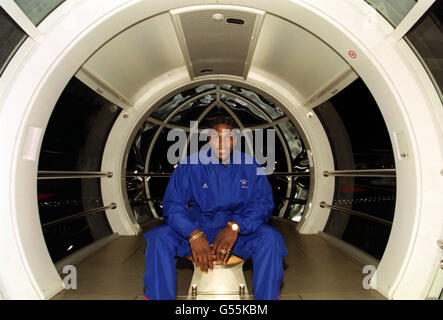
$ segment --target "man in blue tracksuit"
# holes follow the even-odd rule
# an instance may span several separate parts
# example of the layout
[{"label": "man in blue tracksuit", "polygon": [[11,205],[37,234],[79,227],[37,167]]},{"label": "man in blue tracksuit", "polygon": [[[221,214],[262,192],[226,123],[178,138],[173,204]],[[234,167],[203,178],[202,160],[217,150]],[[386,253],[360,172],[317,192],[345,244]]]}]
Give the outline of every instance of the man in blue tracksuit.
[{"label": "man in blue tracksuit", "polygon": [[[283,275],[283,259],[288,253],[282,236],[275,228],[266,224],[273,210],[274,205],[271,187],[266,176],[257,174],[257,170],[263,170],[254,158],[241,152],[241,164],[231,158],[236,139],[225,135],[226,131],[234,128],[235,124],[227,118],[217,118],[211,125],[217,134],[210,136],[211,149],[193,154],[178,164],[171,177],[162,202],[166,223],[150,230],[143,235],[147,242],[145,255],[146,263],[146,271],[144,277],[145,299],[176,299],[176,256],[183,257],[192,255],[194,263],[204,272],[212,272],[214,259],[219,263],[226,261],[230,253],[243,258],[252,258],[254,295],[254,299],[278,299]],[[200,160],[201,152],[206,152],[206,156],[213,160],[207,164],[191,162],[191,157],[196,156]]]}]

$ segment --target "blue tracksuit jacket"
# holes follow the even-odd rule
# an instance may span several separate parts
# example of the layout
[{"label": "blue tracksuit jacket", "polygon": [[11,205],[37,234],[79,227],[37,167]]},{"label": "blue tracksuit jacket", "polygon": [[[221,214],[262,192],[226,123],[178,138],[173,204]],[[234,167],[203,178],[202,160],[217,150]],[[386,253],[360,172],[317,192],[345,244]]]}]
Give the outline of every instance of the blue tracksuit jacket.
[{"label": "blue tracksuit jacket", "polygon": [[[198,228],[218,229],[225,226],[228,221],[233,220],[240,225],[240,234],[245,235],[255,231],[258,226],[266,222],[272,213],[274,206],[272,189],[266,175],[258,175],[257,170],[263,170],[254,158],[244,153],[239,152],[241,164],[233,164],[233,159],[225,166],[219,162],[206,164],[191,164],[192,160],[196,159],[197,153],[186,158],[186,164],[179,163],[172,175],[162,202],[163,208],[163,215],[170,226],[183,237],[188,238],[190,233]],[[210,148],[207,155],[213,156]]]},{"label": "blue tracksuit jacket", "polygon": [[189,156],[177,165],[169,181],[162,203],[166,223],[150,230],[143,235],[147,242],[145,255],[146,263],[146,271],[144,277],[145,299],[176,299],[176,256],[184,257],[192,254],[188,241],[190,233],[198,228],[202,229],[209,243],[213,243],[216,236],[226,225],[232,219],[240,225],[240,233],[232,250],[232,254],[245,258],[251,257],[253,262],[254,299],[278,299],[283,273],[282,258],[288,254],[282,235],[274,228],[266,224],[273,210],[274,205],[271,187],[266,175],[258,175],[257,170],[263,170],[254,158],[244,153],[235,151],[233,155],[241,156],[241,164],[236,164],[231,158],[231,163],[225,165],[218,162],[205,164],[199,161],[202,152],[207,152],[208,158],[215,157],[209,149]]}]

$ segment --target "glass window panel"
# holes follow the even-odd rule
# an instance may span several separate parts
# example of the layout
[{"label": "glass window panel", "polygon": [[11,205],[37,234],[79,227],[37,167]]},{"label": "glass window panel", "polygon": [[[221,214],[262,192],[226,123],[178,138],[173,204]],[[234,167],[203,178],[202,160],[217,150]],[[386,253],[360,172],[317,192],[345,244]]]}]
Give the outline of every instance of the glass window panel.
[{"label": "glass window panel", "polygon": [[18,49],[28,36],[25,33],[5,11],[0,6],[0,44],[1,42],[0,51],[0,77],[4,70]]},{"label": "glass window panel", "polygon": [[[159,126],[146,121],[141,127],[135,137],[127,158],[126,169],[128,173],[142,173],[144,171],[148,149],[157,130],[158,130]],[[146,177],[126,177],[126,188],[129,204],[132,209],[138,223],[142,223],[154,217],[149,207],[145,189]]]},{"label": "glass window panel", "polygon": [[45,18],[56,8],[65,0],[14,0],[15,2],[22,10],[35,25],[37,25]]},{"label": "glass window panel", "polygon": [[300,136],[294,125],[289,121],[281,122],[278,126],[282,132],[284,136],[289,147],[292,159],[296,159],[302,152],[304,149],[304,147]]},{"label": "glass window panel", "polygon": [[176,141],[168,141],[167,138],[168,132],[171,130],[165,128],[159,135],[152,150],[151,156],[149,164],[148,172],[155,172],[159,173],[163,172],[170,173],[172,172],[175,164],[169,163],[167,156],[167,152],[170,146],[176,143]]},{"label": "glass window panel", "polygon": [[[167,151],[172,144],[176,143],[176,141],[167,141],[167,136],[170,129],[164,129],[160,134],[155,142],[151,155],[149,166],[149,172],[164,173],[172,173],[174,169],[174,164],[168,162],[167,155]],[[162,216],[161,204],[167,185],[169,181],[169,177],[165,178],[151,177],[147,182],[149,187],[150,197],[153,201],[154,207],[158,216]]]},{"label": "glass window panel", "polygon": [[201,86],[200,86],[195,89],[196,93],[198,94],[212,90],[216,89],[216,85],[214,84],[206,84]]},{"label": "glass window panel", "polygon": [[161,217],[162,215],[162,207],[160,206],[164,196],[169,181],[169,177],[165,178],[154,178],[154,177],[149,179],[149,184],[151,196],[150,199],[153,201],[154,207],[156,210],[157,215]]},{"label": "glass window panel", "polygon": [[289,202],[289,207],[287,211],[286,218],[292,221],[296,222],[300,222],[306,207],[306,204],[309,193],[309,183],[307,188],[299,184],[293,183],[293,195]]},{"label": "glass window panel", "polygon": [[[100,189],[100,183],[99,179],[56,179],[52,180],[38,180],[37,186],[39,211],[40,220],[42,224],[48,223],[56,220],[72,216],[86,211],[92,209],[98,208],[103,206]],[[84,246],[111,234],[111,230],[107,222],[104,212],[98,212],[96,214],[57,224],[43,227],[43,232],[51,258],[55,262],[71,254]]]},{"label": "glass window panel", "polygon": [[258,111],[250,104],[241,99],[222,93],[221,95],[221,99],[236,115],[246,128],[256,125],[268,123],[263,115],[263,114]]},{"label": "glass window panel", "polygon": [[[374,99],[361,79],[358,79],[330,100],[315,109],[328,135],[334,157],[335,170],[390,169],[396,167],[389,135],[383,118]],[[373,178],[335,177],[336,188],[333,205],[360,212],[392,222],[395,208],[396,178]],[[351,244],[380,259],[385,249],[390,233],[390,226],[356,216],[332,210],[327,224],[324,231]]]},{"label": "glass window panel", "polygon": [[[288,120],[278,125],[278,127],[282,132],[289,149],[292,164],[292,172],[302,172],[309,173],[309,160],[306,149],[298,132],[294,125]],[[299,222],[306,208],[306,201],[309,194],[310,178],[309,176],[292,177],[291,183],[292,183],[291,193],[289,197],[289,203],[285,213],[284,212],[284,217],[295,222]]]},{"label": "glass window panel", "polygon": [[44,229],[44,237],[51,259],[55,263],[73,253],[81,248],[91,244],[94,240],[92,237],[88,223],[85,217],[66,223],[57,225]]},{"label": "glass window panel", "polygon": [[135,216],[137,222],[140,223],[153,218],[153,216],[148,205],[148,202],[145,190],[145,185],[146,177],[126,177],[126,184],[128,199],[129,204]]},{"label": "glass window panel", "polygon": [[120,113],[121,109],[100,96],[75,77],[70,81],[60,97],[53,111],[46,130],[41,149],[39,164],[39,170],[64,171],[78,170],[87,171],[100,171],[102,155],[108,135],[115,121]]},{"label": "glass window panel", "polygon": [[263,110],[272,120],[274,120],[283,116],[284,116],[284,112],[277,106],[272,102],[266,99],[260,95],[252,91],[239,87],[226,84],[222,84],[221,89],[237,94],[247,99]]},{"label": "glass window panel", "polygon": [[[274,172],[287,172],[288,170],[288,164],[287,162],[285,150],[281,140],[279,138],[276,132],[275,134],[275,168]],[[263,134],[263,141],[264,149],[263,154],[266,155],[268,154],[267,147],[272,145],[271,143],[268,144],[266,131],[264,131]],[[254,154],[256,154],[258,150],[254,150]],[[255,147],[255,142],[254,144],[254,149]]]},{"label": "glass window panel", "polygon": [[175,114],[168,122],[174,124],[189,127],[190,125],[190,121],[196,121],[203,112],[215,101],[216,97],[215,93],[213,94],[209,94],[199,99],[195,100],[188,104]]},{"label": "glass window panel", "polygon": [[[336,190],[335,199],[333,205],[350,209],[392,222],[394,217],[396,194],[396,182],[395,178],[363,177],[354,178],[348,177],[336,177]],[[344,229],[341,238],[380,260],[385,249],[389,237],[391,226],[364,218],[336,211],[332,211],[331,215],[338,216],[342,222],[346,221],[343,226]],[[330,218],[329,223],[334,220]]]},{"label": "glass window panel", "polygon": [[[63,180],[59,179],[49,180],[39,180],[37,185],[38,191],[40,215],[41,224],[43,224],[68,216],[84,211],[83,208],[83,203],[81,199],[81,179],[69,179]],[[101,201],[99,198],[97,201]],[[98,208],[100,205],[96,205]]]},{"label": "glass window panel", "polygon": [[387,128],[382,115],[374,99],[361,79],[358,79],[327,102],[314,109],[322,122],[328,135],[333,150],[335,163],[335,169],[340,170],[369,169],[391,169],[395,167],[395,162],[391,142]]},{"label": "glass window panel", "polygon": [[443,21],[443,1],[440,0],[435,2],[426,13],[406,35],[405,39],[415,52],[430,76],[433,83],[440,96],[440,98],[443,102],[443,27],[442,29]]},{"label": "glass window panel", "polygon": [[185,95],[181,93],[172,97],[167,101],[155,110],[151,115],[153,117],[162,120],[166,119],[167,116],[177,107],[183,103],[187,100],[191,98],[191,94]]},{"label": "glass window panel", "polygon": [[[418,2],[415,0],[365,0],[372,6],[394,26],[398,25],[414,6]],[[372,16],[367,18],[372,20]],[[370,22],[368,19],[368,24]]]},{"label": "glass window panel", "polygon": [[147,202],[145,201],[144,203],[138,204],[131,203],[131,207],[136,219],[137,223],[141,224],[150,220],[154,219],[154,217],[152,214]]},{"label": "glass window panel", "polygon": [[[72,78],[61,95],[53,111],[47,127],[40,152],[39,165],[39,171],[100,171],[104,148],[110,131],[121,110],[116,106],[97,94],[76,78]],[[42,224],[104,206],[101,195],[100,178],[95,179],[64,179],[38,180],[37,185],[39,197],[39,209],[40,219]],[[44,234],[51,257],[56,261],[70,254],[84,246],[111,234],[111,229],[103,211],[96,214],[48,227],[43,227]]]},{"label": "glass window panel", "polygon": [[153,138],[159,127],[159,126],[150,122],[146,121],[139,130],[134,139],[134,141],[129,152],[128,158],[126,166],[128,173],[133,173],[144,172],[147,154],[149,146],[151,143]]},{"label": "glass window panel", "polygon": [[[286,195],[289,183],[287,177],[283,176],[277,176],[270,174],[268,177],[270,183],[273,191],[274,203],[274,210],[272,214],[273,215],[278,217],[284,205],[286,200],[287,200]],[[275,135],[276,138],[275,143],[275,158],[276,160],[274,172],[288,172],[288,166],[284,149],[280,139]],[[267,146],[266,134],[264,134],[264,146]],[[267,155],[267,151],[265,148],[264,154]]]},{"label": "glass window panel", "polygon": [[[396,193],[396,178],[388,177],[336,177],[337,180],[344,180],[336,182],[339,187],[333,205],[342,206],[350,204],[347,208],[361,212],[392,222],[394,214]],[[347,197],[348,194],[352,197]]]},{"label": "glass window panel", "polygon": [[288,186],[288,181],[286,177],[277,176],[269,175],[268,178],[271,185],[273,191],[274,201],[274,208],[273,215],[274,215],[278,216],[280,211],[283,206],[284,202],[286,199],[286,194]]},{"label": "glass window panel", "polygon": [[213,90],[216,88],[215,84],[207,84],[199,87],[186,90],[170,98],[153,112],[152,115],[154,117],[161,120],[165,120],[168,115],[179,106],[184,103],[188,100],[197,95],[208,91]]}]

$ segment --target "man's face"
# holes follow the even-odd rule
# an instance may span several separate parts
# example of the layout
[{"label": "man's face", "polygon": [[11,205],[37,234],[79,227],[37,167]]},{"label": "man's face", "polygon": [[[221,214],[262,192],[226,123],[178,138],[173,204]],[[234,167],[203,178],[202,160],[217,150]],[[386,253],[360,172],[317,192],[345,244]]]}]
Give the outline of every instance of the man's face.
[{"label": "man's face", "polygon": [[210,145],[215,154],[222,160],[228,158],[230,155],[236,142],[236,136],[231,134],[232,129],[229,125],[221,124],[213,127],[217,134],[213,133],[209,138]]}]

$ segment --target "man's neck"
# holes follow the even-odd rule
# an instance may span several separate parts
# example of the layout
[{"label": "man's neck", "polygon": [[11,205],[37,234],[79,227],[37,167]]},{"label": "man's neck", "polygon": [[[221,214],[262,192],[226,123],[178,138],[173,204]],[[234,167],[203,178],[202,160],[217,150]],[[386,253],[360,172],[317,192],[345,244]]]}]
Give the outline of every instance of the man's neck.
[{"label": "man's neck", "polygon": [[230,156],[224,159],[220,158],[219,159],[219,163],[222,164],[226,167],[228,165],[226,164],[230,162]]},{"label": "man's neck", "polygon": [[232,152],[225,158],[224,159],[219,157],[214,153],[212,149],[210,151],[213,158],[217,159],[219,164],[223,164],[225,167],[231,162]]}]

